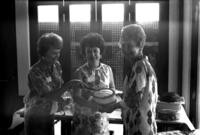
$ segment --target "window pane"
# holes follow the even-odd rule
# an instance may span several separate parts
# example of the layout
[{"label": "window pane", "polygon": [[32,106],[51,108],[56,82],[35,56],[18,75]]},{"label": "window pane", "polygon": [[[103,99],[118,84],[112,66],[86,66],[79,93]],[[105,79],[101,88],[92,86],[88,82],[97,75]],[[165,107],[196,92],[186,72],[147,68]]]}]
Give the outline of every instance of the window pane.
[{"label": "window pane", "polygon": [[136,3],[136,22],[141,23],[157,22],[159,21],[159,3]]},{"label": "window pane", "polygon": [[38,13],[38,22],[42,23],[45,22],[56,22],[56,24],[59,20],[58,13],[58,5],[40,5],[37,7]]},{"label": "window pane", "polygon": [[70,5],[69,9],[70,11],[70,22],[90,22],[91,18],[91,12],[90,14],[91,10],[91,5],[89,4],[85,4],[81,5]]},{"label": "window pane", "polygon": [[102,22],[123,22],[124,20],[124,5],[122,4],[102,4]]}]

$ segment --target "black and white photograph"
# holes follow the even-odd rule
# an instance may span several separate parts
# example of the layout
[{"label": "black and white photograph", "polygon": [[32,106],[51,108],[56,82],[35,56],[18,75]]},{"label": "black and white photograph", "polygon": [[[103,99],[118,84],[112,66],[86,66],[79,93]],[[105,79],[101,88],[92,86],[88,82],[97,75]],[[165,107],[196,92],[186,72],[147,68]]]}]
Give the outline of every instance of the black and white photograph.
[{"label": "black and white photograph", "polygon": [[82,0],[3,0],[1,5],[0,38],[0,56],[1,60],[0,77],[0,135],[7,135],[200,135],[200,0]]}]

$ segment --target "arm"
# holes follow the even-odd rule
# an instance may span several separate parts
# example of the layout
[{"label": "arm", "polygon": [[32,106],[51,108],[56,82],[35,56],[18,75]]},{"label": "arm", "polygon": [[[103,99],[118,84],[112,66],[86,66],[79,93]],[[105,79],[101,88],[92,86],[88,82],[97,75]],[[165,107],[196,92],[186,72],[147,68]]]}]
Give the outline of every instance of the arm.
[{"label": "arm", "polygon": [[109,69],[110,81],[109,88],[111,89],[115,89],[115,86],[113,73],[111,67],[109,67]]},{"label": "arm", "polygon": [[65,87],[62,87],[55,90],[52,90],[52,89],[48,84],[41,72],[36,70],[32,70],[32,72],[31,70],[28,76],[29,86],[29,87],[31,91],[41,97],[46,98],[50,100],[54,100],[59,101],[61,100],[60,95],[66,90]]},{"label": "arm", "polygon": [[103,105],[100,111],[104,112],[111,113],[116,109],[118,109],[127,108],[127,107],[123,100],[120,101],[114,104],[110,105]]}]

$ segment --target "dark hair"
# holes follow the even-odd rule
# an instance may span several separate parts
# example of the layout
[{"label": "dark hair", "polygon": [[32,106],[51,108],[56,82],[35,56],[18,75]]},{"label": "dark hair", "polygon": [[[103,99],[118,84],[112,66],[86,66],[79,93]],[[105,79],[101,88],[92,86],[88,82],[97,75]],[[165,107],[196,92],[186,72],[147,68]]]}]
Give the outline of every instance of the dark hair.
[{"label": "dark hair", "polygon": [[98,47],[100,49],[100,53],[102,54],[104,50],[104,41],[103,36],[98,33],[91,33],[93,32],[89,33],[82,38],[80,44],[83,56],[84,54],[85,56],[85,48],[87,47],[91,48],[94,47]]},{"label": "dark hair", "polygon": [[37,43],[37,51],[40,57],[41,56],[45,56],[48,50],[52,47],[58,49],[62,49],[63,45],[63,41],[62,37],[57,34],[53,33],[47,33],[43,34],[38,40]]}]

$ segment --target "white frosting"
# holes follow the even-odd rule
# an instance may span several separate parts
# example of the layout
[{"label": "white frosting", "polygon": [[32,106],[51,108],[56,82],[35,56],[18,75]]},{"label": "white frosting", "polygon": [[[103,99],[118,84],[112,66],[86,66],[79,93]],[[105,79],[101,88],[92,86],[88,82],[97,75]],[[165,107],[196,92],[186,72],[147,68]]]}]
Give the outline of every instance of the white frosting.
[{"label": "white frosting", "polygon": [[113,93],[113,91],[111,90],[104,89],[106,90],[101,90],[94,93],[94,96],[100,98],[104,98],[112,95]]}]

